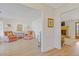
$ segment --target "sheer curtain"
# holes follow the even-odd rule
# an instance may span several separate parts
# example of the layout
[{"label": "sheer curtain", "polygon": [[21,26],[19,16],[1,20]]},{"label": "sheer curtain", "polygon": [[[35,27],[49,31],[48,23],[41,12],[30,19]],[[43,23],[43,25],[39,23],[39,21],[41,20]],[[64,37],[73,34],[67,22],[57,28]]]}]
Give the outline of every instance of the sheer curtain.
[{"label": "sheer curtain", "polygon": [[4,22],[0,21],[0,39],[4,36],[3,31],[3,23]]}]

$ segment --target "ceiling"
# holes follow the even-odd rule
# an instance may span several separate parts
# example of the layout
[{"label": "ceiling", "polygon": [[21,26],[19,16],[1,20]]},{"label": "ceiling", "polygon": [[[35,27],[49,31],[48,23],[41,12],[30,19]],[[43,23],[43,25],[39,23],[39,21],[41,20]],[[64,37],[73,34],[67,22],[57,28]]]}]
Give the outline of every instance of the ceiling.
[{"label": "ceiling", "polygon": [[33,4],[25,4],[23,5],[27,6],[38,9],[42,9],[42,8],[47,6],[53,9],[59,13],[61,18],[62,15],[62,20],[65,20],[63,19],[68,20],[66,19],[70,20],[75,19],[79,19],[79,15],[78,17],[79,13],[79,3],[43,3],[37,4],[31,3]]},{"label": "ceiling", "polygon": [[79,4],[77,3],[48,3],[46,5],[53,7],[51,8],[55,8],[56,9],[61,11],[59,12],[63,11],[61,12],[65,12],[75,8],[78,8],[79,6]]},{"label": "ceiling", "polygon": [[79,18],[79,3],[69,3],[71,4],[67,3],[56,3],[54,4],[47,4],[45,5],[51,6],[51,7],[56,9],[60,14],[61,19],[64,20],[78,20]]},{"label": "ceiling", "polygon": [[59,11],[59,13],[63,14],[71,11],[72,10],[79,8],[79,4],[77,3],[32,3],[28,4],[24,4],[22,5],[28,6],[32,8],[34,8],[39,9],[37,8],[41,9],[39,8],[43,9],[41,8],[48,6],[46,7],[50,7],[58,11]]},{"label": "ceiling", "polygon": [[[30,21],[28,22],[32,21],[31,22],[41,17],[41,13],[38,9],[41,8],[41,9],[45,6],[47,6],[57,10],[60,14],[61,12],[61,16],[68,18],[69,16],[69,18],[74,16],[74,18],[79,18],[78,16],[79,14],[79,12],[78,12],[79,8],[79,4],[75,3],[69,3],[71,4],[65,3],[43,3],[37,4],[39,3],[35,4],[34,3],[26,4],[28,3],[21,4],[17,4],[13,3],[15,4],[12,4],[8,3],[10,4],[4,3],[6,4],[0,4],[0,15],[1,17],[5,17],[14,18],[20,20],[18,19],[22,19],[22,21],[28,20],[27,21],[27,22]],[[78,9],[77,11],[74,10],[77,9]],[[37,9],[35,9],[36,7]]]},{"label": "ceiling", "polygon": [[21,20],[22,18],[22,21],[26,21],[26,19],[28,23],[28,21],[32,21],[40,17],[40,11],[37,10],[29,7],[27,6],[21,5],[23,4],[19,4],[13,3],[14,4],[6,3],[2,4],[4,3],[0,4],[0,17],[5,17],[14,19]]},{"label": "ceiling", "polygon": [[45,5],[48,5],[54,8],[60,8],[66,5],[67,4],[59,3],[48,3]]}]

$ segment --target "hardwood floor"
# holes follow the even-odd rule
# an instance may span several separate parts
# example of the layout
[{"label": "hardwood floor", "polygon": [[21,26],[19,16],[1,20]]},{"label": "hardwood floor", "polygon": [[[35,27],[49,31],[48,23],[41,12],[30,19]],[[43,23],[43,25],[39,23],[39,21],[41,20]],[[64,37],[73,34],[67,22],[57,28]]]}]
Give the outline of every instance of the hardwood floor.
[{"label": "hardwood floor", "polygon": [[44,56],[79,56],[79,41],[77,42],[76,42],[74,46],[70,46],[64,45],[65,46],[61,48],[63,49],[54,49],[48,52],[41,54]]},{"label": "hardwood floor", "polygon": [[23,39],[10,43],[1,44],[0,47],[0,55],[5,56],[3,55],[10,56],[79,56],[79,41],[75,43],[76,44],[71,47],[72,46],[63,45],[65,46],[61,48],[63,49],[54,49],[50,51],[43,53],[40,52],[40,48],[37,47],[37,43],[36,42],[35,44],[36,40],[21,40]]},{"label": "hardwood floor", "polygon": [[71,55],[70,50],[71,52],[70,48],[72,47],[68,46],[64,46],[62,49],[58,50],[59,49],[54,49],[48,52],[42,54],[42,55],[47,56],[66,56]]},{"label": "hardwood floor", "polygon": [[40,49],[38,47],[35,39],[31,40],[28,40],[20,39],[14,42],[6,43],[4,43],[0,44],[0,55],[3,56],[31,56],[38,55],[40,53]]}]

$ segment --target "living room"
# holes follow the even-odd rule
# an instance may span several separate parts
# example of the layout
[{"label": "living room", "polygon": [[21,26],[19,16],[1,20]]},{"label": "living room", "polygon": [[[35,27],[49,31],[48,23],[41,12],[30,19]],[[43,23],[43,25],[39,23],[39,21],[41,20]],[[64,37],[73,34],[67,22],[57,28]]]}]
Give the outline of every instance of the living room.
[{"label": "living room", "polygon": [[[40,37],[42,29],[41,18],[40,11],[37,10],[29,7],[27,7],[21,4],[0,4],[0,10],[1,8],[0,13],[0,25],[1,29],[0,32],[3,34],[0,34],[0,43],[1,45],[0,46],[3,48],[0,48],[1,49],[0,52],[3,52],[1,53],[0,54],[1,55],[19,55],[19,52],[24,53],[21,55],[29,55],[28,53],[27,53],[24,54],[25,51],[27,51],[29,52],[30,51],[30,52],[30,56],[33,52],[37,53],[40,52],[41,47],[40,46],[40,41],[41,37]],[[15,49],[17,51],[17,49],[20,50],[24,49],[22,50],[25,50],[21,52],[21,51],[15,52],[14,53]],[[22,49],[18,49],[20,48],[22,48]],[[32,50],[31,52],[30,50],[32,49]],[[13,53],[8,53],[11,52]],[[38,23],[38,27],[37,25]],[[18,47],[19,45],[19,48]]]}]

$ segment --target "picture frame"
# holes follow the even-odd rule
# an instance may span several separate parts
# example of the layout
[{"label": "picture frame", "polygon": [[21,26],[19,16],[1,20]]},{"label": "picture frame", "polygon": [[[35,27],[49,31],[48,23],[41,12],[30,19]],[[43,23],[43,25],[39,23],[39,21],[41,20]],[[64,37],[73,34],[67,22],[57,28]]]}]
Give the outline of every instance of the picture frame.
[{"label": "picture frame", "polygon": [[50,18],[48,18],[48,26],[49,28],[53,28],[54,26],[54,19]]},{"label": "picture frame", "polygon": [[23,28],[22,24],[17,24],[17,31],[22,31],[23,29]]},{"label": "picture frame", "polygon": [[7,24],[8,27],[11,27],[11,24]]}]

